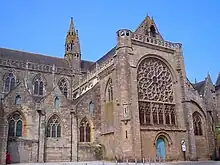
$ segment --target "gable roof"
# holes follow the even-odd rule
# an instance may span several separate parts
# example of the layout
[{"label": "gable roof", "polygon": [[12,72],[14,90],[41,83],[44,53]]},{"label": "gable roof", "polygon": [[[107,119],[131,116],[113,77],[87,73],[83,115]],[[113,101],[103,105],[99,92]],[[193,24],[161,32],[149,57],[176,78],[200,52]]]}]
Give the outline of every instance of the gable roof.
[{"label": "gable roof", "polygon": [[112,47],[114,48],[110,49],[110,51],[109,51],[103,56],[95,62],[93,63],[89,69],[89,71],[92,71],[94,68],[95,70],[96,64],[100,64],[107,60],[113,56],[114,56],[114,55],[116,51],[116,47]]},{"label": "gable roof", "polygon": [[67,67],[69,66],[67,61],[65,59],[56,57],[49,56],[33,53],[26,52],[22,51],[8,49],[4,48],[0,48],[0,58],[15,60],[23,61],[26,62],[26,61],[36,63],[49,65],[53,65],[54,64],[59,67]]},{"label": "gable roof", "polygon": [[204,93],[204,89],[206,81],[204,80],[197,83],[193,84],[192,84],[195,89],[197,90],[200,95],[203,95]]},{"label": "gable roof", "polygon": [[[36,63],[48,65],[52,65],[54,64],[57,66],[55,67],[69,68],[69,66],[68,62],[64,58],[60,58],[51,56],[48,56],[40,54],[25,52],[23,51],[13,50],[5,48],[0,48],[0,58],[7,59],[16,60],[26,62],[26,61]],[[81,60],[81,66],[82,70],[86,70],[91,67],[91,66],[94,62],[83,60]]]}]

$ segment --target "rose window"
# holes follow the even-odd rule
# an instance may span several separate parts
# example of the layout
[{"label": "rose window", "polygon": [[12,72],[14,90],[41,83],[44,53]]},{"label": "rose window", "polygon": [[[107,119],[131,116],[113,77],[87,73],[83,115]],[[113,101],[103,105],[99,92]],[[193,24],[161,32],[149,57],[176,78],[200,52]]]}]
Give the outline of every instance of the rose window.
[{"label": "rose window", "polygon": [[[139,109],[140,113],[140,123],[144,125],[145,124],[167,124],[174,125],[175,123],[174,102],[173,83],[172,79],[172,75],[168,67],[161,61],[155,58],[145,58],[140,64],[138,68],[137,76],[138,88]],[[167,120],[169,115],[169,122],[164,120],[164,118]],[[149,123],[149,117],[153,117],[152,118]],[[150,112],[149,114],[149,106],[150,108]],[[144,107],[148,107],[148,108],[142,108]],[[167,115],[167,119],[165,118]],[[168,111],[167,109],[168,106]],[[165,110],[166,107],[166,112]]]}]

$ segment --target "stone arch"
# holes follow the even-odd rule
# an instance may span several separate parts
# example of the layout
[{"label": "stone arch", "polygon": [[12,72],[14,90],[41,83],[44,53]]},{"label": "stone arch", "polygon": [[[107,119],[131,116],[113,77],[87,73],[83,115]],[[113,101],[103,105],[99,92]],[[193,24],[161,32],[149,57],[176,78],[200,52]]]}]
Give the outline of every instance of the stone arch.
[{"label": "stone arch", "polygon": [[68,97],[68,89],[70,85],[70,83],[68,79],[64,77],[61,77],[59,81],[58,80],[58,84],[57,84],[60,90],[64,95],[66,97]]},{"label": "stone arch", "polygon": [[202,108],[196,101],[192,100],[190,100],[191,103],[198,107],[202,114],[203,115],[200,114],[203,120],[206,120],[207,117],[205,112]]},{"label": "stone arch", "polygon": [[112,82],[112,78],[110,77],[107,81],[106,85],[105,86],[105,99],[103,99],[107,102],[113,101],[113,89]]},{"label": "stone arch", "polygon": [[92,129],[91,124],[91,123],[88,119],[87,117],[83,117],[80,121],[79,126],[79,131],[80,139],[79,137],[81,143],[82,142],[90,142],[92,141],[91,136]]},{"label": "stone arch", "polygon": [[3,77],[3,83],[4,81],[3,86],[3,90],[4,92],[8,92],[15,88],[17,82],[16,79],[15,73],[11,71],[9,71],[5,73]]},{"label": "stone arch", "polygon": [[27,124],[27,121],[25,115],[22,111],[14,110],[16,111],[13,111],[10,113],[6,115],[8,128],[8,132],[10,129],[10,124],[9,120],[10,120],[14,117],[12,116],[17,114],[21,117],[22,123],[22,137],[25,137],[27,132],[26,128]]},{"label": "stone arch", "polygon": [[[169,125],[169,126],[177,124],[175,107],[176,103],[175,83],[174,79],[175,75],[172,71],[171,67],[169,67],[168,63],[158,57],[155,57],[155,55],[150,55],[142,58],[139,62],[137,68],[137,90],[138,94],[139,114],[140,125]],[[166,116],[164,120],[163,116]]]},{"label": "stone arch", "polygon": [[154,143],[155,146],[158,138],[162,138],[167,142],[168,146],[172,145],[173,143],[171,138],[168,133],[164,132],[160,132],[155,136]]},{"label": "stone arch", "polygon": [[39,73],[37,74],[33,77],[32,84],[34,84],[34,81],[39,78],[42,79],[42,80],[44,84],[45,87],[47,85],[47,81],[44,75]]},{"label": "stone arch", "polygon": [[47,84],[46,78],[41,74],[39,73],[36,75],[35,75],[32,81],[33,89],[33,94],[36,95],[42,96],[44,95],[45,87]]},{"label": "stone arch", "polygon": [[[47,137],[58,138],[62,137],[63,133],[63,127],[64,129],[61,118],[60,117],[57,113],[53,113],[50,117],[48,117],[46,124],[46,135]],[[52,134],[51,131],[52,133],[53,126],[55,126],[55,135]]]},{"label": "stone arch", "polygon": [[166,59],[158,55],[154,54],[147,54],[145,55],[139,59],[136,63],[136,68],[139,68],[140,65],[143,60],[147,58],[155,58],[161,61],[167,66],[171,73],[172,77],[174,83],[176,83],[178,79],[177,80],[177,75],[174,69]]}]

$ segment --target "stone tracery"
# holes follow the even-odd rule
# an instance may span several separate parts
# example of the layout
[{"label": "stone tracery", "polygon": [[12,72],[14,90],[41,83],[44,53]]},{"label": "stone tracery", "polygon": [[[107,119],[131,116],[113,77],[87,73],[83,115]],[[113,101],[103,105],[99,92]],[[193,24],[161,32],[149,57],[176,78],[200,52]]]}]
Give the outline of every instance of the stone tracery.
[{"label": "stone tracery", "polygon": [[175,125],[175,106],[174,99],[173,86],[172,75],[169,69],[163,62],[158,59],[150,57],[151,58],[146,58],[140,63],[137,74],[138,88],[139,110],[140,116],[140,121],[141,125],[156,124],[166,124],[171,125],[169,124]]}]

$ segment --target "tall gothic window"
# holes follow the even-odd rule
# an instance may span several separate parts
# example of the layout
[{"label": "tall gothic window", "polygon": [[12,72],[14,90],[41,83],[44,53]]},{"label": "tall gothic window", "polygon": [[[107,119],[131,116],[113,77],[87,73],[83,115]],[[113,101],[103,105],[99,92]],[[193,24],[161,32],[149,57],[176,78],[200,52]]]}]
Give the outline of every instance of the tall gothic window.
[{"label": "tall gothic window", "polygon": [[193,115],[193,119],[194,133],[196,136],[202,136],[203,135],[202,126],[202,122],[200,114],[198,112],[194,112]]},{"label": "tall gothic window", "polygon": [[104,113],[104,121],[106,122],[104,122],[107,127],[112,127],[113,125],[113,94],[112,79],[110,78],[107,82],[105,90],[105,98]]},{"label": "tall gothic window", "polygon": [[172,76],[169,69],[163,62],[156,58],[150,57],[142,60],[138,68],[137,75],[138,89],[139,111],[140,125],[151,125],[149,124],[158,125],[164,125],[162,124],[171,125],[176,125],[175,114],[175,107]]},{"label": "tall gothic window", "polygon": [[34,86],[34,95],[44,96],[43,95],[44,83],[42,78],[40,74],[39,74],[34,78],[33,82]]},{"label": "tall gothic window", "polygon": [[21,115],[19,114],[21,113],[16,112],[12,114],[9,118],[9,125],[8,136],[13,137],[20,137],[22,136],[23,126],[23,119]]},{"label": "tall gothic window", "polygon": [[57,115],[53,115],[49,120],[47,126],[47,137],[58,138],[56,137],[61,137],[61,126],[59,117]]},{"label": "tall gothic window", "polygon": [[88,118],[83,118],[81,122],[80,123],[80,129],[79,127],[80,131],[80,142],[90,142],[91,140],[90,135],[91,137],[91,130],[89,122],[87,119]]},{"label": "tall gothic window", "polygon": [[61,90],[65,97],[67,97],[68,92],[68,88],[67,81],[65,78],[62,78],[59,82],[58,87],[59,85],[60,90]]},{"label": "tall gothic window", "polygon": [[15,86],[16,82],[14,74],[10,72],[10,73],[5,74],[4,79],[4,92],[8,92],[12,90]]},{"label": "tall gothic window", "polygon": [[105,97],[106,102],[110,102],[113,101],[113,90],[112,83],[112,79],[109,79],[107,83],[105,94],[106,94],[106,99]]}]

